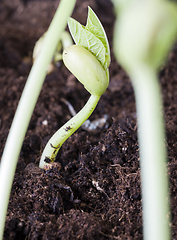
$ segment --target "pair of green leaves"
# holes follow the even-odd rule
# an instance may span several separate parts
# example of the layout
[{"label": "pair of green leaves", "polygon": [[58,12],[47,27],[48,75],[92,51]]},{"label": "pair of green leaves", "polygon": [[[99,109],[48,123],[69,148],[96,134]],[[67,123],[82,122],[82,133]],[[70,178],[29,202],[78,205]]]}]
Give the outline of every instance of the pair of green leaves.
[{"label": "pair of green leaves", "polygon": [[100,62],[102,66],[105,71],[108,69],[110,62],[110,50],[109,45],[106,34],[103,27],[101,23],[96,15],[90,7],[88,7],[88,14],[86,26],[81,25],[81,24],[72,18],[69,18],[68,23],[69,28],[72,36],[76,44],[81,46],[90,51],[97,59]]}]

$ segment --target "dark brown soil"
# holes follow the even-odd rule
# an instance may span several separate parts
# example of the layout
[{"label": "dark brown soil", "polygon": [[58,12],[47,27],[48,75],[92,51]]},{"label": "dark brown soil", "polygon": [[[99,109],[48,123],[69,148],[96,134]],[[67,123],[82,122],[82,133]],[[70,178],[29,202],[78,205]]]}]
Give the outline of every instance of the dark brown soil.
[{"label": "dark brown soil", "polygon": [[[78,112],[90,96],[83,87],[69,72],[62,64],[52,73],[47,76],[31,120],[23,145],[19,159],[12,189],[5,227],[4,240],[13,239],[60,239],[65,240],[72,239],[106,239],[142,239],[142,216],[138,143],[137,140],[136,115],[134,95],[130,80],[118,64],[117,64],[112,53],[112,61],[110,67],[110,84],[90,119],[94,120],[103,117],[106,113],[109,117],[107,126],[95,132],[87,132],[81,128],[65,142],[60,151],[56,164],[50,169],[45,171],[38,168],[39,159],[44,146],[51,135],[71,117],[67,107],[60,99],[66,98]],[[43,1],[21,1],[1,0],[0,5],[0,86],[1,91],[0,98],[0,150],[2,154],[6,138],[20,97],[32,64],[31,55],[36,40],[46,31],[58,5],[59,0]],[[177,47],[169,56],[168,64],[161,71],[159,75],[162,86],[167,134],[167,143],[169,160],[168,164],[169,170],[172,217],[172,238],[177,240],[177,208],[176,204],[177,194],[177,162],[176,158],[177,152]],[[111,2],[102,0],[78,0],[73,14],[74,18],[85,24],[87,13],[87,5],[91,6],[100,19],[104,26],[112,48],[113,25],[115,20]]]}]

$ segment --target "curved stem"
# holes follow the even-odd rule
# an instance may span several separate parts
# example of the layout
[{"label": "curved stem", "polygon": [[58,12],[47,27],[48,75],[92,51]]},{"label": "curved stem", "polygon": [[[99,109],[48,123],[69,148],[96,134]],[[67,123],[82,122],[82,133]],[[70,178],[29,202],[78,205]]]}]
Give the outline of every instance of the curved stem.
[{"label": "curved stem", "polygon": [[7,208],[12,184],[19,155],[25,134],[33,111],[38,97],[46,74],[46,70],[53,57],[54,53],[62,32],[63,32],[66,26],[68,18],[71,14],[73,10],[76,0],[61,0],[59,6],[48,30],[46,35],[42,49],[32,68],[25,87],[18,106],[11,128],[2,157],[0,169],[0,240],[3,238],[3,233]]},{"label": "curved stem", "polygon": [[46,158],[49,158],[52,162],[55,161],[56,156],[59,150],[62,145],[78,128],[87,120],[94,110],[100,98],[100,97],[92,95],[91,95],[85,106],[72,118],[59,129],[50,139],[45,147],[45,148],[41,157],[39,167],[42,168],[47,164],[45,161]]},{"label": "curved stem", "polygon": [[139,131],[138,132],[140,151],[140,159],[141,173],[142,187],[143,209],[144,240],[166,240],[170,239],[170,223],[169,200],[168,182],[167,173],[167,157],[165,143],[164,121],[160,87],[156,72],[144,66],[140,66],[138,70],[131,75],[135,93]]}]

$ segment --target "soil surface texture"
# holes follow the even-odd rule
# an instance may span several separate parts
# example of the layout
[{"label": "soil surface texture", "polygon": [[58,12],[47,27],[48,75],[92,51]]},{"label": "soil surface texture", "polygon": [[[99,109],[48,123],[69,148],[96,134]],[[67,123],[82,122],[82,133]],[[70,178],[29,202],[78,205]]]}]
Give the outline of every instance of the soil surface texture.
[{"label": "soil surface texture", "polygon": [[[32,240],[59,239],[63,240],[76,239],[80,240],[95,239],[105,240],[124,239],[128,240],[142,239],[142,211],[141,186],[139,160],[139,150],[137,136],[137,120],[134,94],[130,79],[116,61],[113,52],[112,43],[115,17],[111,0],[78,0],[75,7],[72,17],[85,25],[87,16],[87,7],[90,6],[95,12],[105,28],[111,48],[110,84],[90,118],[91,121],[106,118],[106,123],[93,131],[87,131],[81,128],[66,141],[59,152],[55,163],[48,170],[43,170],[38,167],[40,157],[45,145],[54,132],[70,119],[71,115],[67,106],[62,99],[69,101],[77,112],[82,108],[90,95],[77,80],[65,67],[61,61],[53,72],[47,75],[28,128],[19,159],[12,188],[5,226],[4,240],[21,240],[28,239]],[[22,92],[32,65],[32,53],[35,43],[47,29],[57,8],[59,1],[55,0],[48,1],[44,0],[1,0],[0,5],[0,120],[0,153],[2,154],[6,139]],[[174,47],[168,58],[166,66],[162,68],[159,75],[163,96],[166,128],[168,155],[168,170],[170,183],[172,239],[177,239],[177,145],[177,47]]]}]

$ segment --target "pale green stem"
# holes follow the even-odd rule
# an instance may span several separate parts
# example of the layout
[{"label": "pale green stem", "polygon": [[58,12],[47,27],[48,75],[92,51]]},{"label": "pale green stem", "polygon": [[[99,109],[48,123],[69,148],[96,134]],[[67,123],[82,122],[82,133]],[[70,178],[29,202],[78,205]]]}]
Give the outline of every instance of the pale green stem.
[{"label": "pale green stem", "polygon": [[170,239],[170,221],[169,200],[169,196],[167,171],[167,159],[164,126],[163,112],[161,94],[158,78],[156,72],[141,65],[138,70],[131,75],[135,94],[137,111],[139,144],[140,148],[140,158],[141,174],[142,188],[143,210],[143,217],[144,239],[147,240],[166,240]]},{"label": "pale green stem", "polygon": [[47,163],[45,161],[46,158],[50,158],[51,162],[55,161],[56,156],[60,148],[65,141],[87,120],[94,110],[100,98],[100,97],[92,95],[91,95],[85,106],[72,118],[66,123],[51,137],[46,146],[41,157],[39,167],[43,168]]},{"label": "pale green stem", "polygon": [[63,32],[66,26],[68,18],[71,14],[73,10],[76,0],[61,0],[58,8],[45,37],[44,44],[41,51],[32,68],[25,87],[18,106],[10,131],[3,154],[1,162],[0,171],[0,240],[4,239],[3,238],[3,232],[10,193],[15,171],[18,158],[21,148],[26,131],[33,111],[39,94],[46,74],[46,70],[53,57],[54,53],[62,32]]}]

